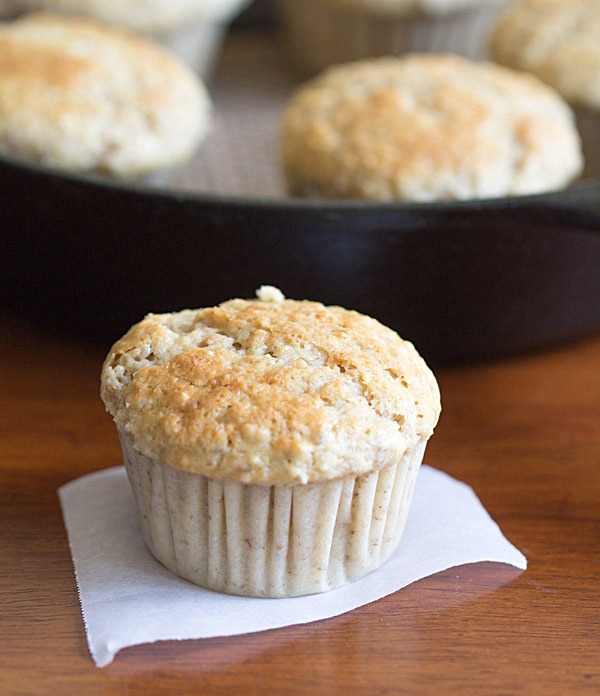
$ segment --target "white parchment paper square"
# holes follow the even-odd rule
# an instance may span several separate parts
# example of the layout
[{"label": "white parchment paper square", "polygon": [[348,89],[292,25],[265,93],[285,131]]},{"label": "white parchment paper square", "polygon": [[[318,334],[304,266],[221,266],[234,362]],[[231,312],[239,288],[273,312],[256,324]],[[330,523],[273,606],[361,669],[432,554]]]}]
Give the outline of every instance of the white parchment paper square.
[{"label": "white parchment paper square", "polygon": [[431,467],[421,466],[407,526],[400,546],[387,563],[378,570],[350,585],[327,593],[287,599],[260,599],[230,596],[202,589],[176,576],[155,560],[145,547],[138,524],[135,505],[123,467],[107,469],[74,480],[58,489],[72,555],[90,652],[98,668],[109,664],[120,648],[160,640],[205,638],[249,633],[315,621],[339,615],[388,595],[426,576],[463,564],[488,561],[510,564],[520,569],[526,569],[527,559],[504,536],[470,487]]}]

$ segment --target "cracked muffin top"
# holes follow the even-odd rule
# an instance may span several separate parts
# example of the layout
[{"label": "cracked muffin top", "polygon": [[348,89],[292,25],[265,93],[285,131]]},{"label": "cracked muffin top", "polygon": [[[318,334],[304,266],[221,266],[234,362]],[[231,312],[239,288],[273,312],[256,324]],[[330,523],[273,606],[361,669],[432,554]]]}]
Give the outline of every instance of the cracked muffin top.
[{"label": "cracked muffin top", "polygon": [[372,318],[350,310],[309,301],[287,300],[278,289],[265,285],[257,291],[257,300],[234,299],[215,307],[164,314],[151,314],[134,326],[111,348],[101,371],[101,396],[122,435],[131,439],[138,452],[176,468],[214,478],[266,485],[310,483],[363,474],[399,461],[408,452],[431,435],[440,413],[440,397],[436,379],[412,345]]},{"label": "cracked muffin top", "polygon": [[26,16],[13,22],[0,23],[0,151],[54,167],[77,172],[96,172],[122,177],[136,177],[182,162],[192,154],[207,133],[210,110],[207,92],[197,76],[179,60],[157,44],[127,31],[82,18],[72,18],[41,13]]},{"label": "cracked muffin top", "polygon": [[290,101],[283,117],[282,160],[289,191],[295,195],[366,199],[384,201],[402,200],[421,201],[476,199],[541,192],[560,188],[572,181],[582,170],[581,146],[572,111],[560,96],[536,77],[489,63],[474,62],[454,55],[409,54],[398,58],[371,59],[334,67],[299,88]]}]

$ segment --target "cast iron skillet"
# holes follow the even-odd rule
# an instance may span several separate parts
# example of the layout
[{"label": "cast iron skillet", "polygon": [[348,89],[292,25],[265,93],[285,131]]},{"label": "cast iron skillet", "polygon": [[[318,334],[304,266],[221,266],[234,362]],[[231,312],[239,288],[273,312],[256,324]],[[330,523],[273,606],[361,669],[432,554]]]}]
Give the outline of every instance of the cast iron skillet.
[{"label": "cast iron skillet", "polygon": [[4,306],[107,347],[145,313],[211,305],[233,297],[252,297],[260,284],[276,284],[289,297],[314,299],[355,309],[376,317],[416,344],[420,352],[433,364],[478,361],[541,348],[589,334],[600,329],[600,180],[585,180],[560,193],[475,202],[382,205],[373,203],[259,199],[247,200],[167,191],[110,183],[98,178],[71,176],[6,158],[0,159],[0,290]]}]

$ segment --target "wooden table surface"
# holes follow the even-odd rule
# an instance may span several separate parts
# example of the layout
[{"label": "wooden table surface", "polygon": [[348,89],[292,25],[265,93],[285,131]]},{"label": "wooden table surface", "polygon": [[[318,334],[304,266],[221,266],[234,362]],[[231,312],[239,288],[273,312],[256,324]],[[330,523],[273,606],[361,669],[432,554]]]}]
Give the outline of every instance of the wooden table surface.
[{"label": "wooden table surface", "polygon": [[437,370],[445,410],[428,450],[427,462],[470,484],[511,541],[527,555],[530,567],[524,573],[496,563],[464,566],[425,579],[391,596],[337,618],[247,636],[138,646],[121,651],[110,666],[97,670],[88,652],[68,546],[56,492],[60,485],[85,473],[121,463],[114,427],[98,397],[98,376],[104,350],[77,345],[5,317],[0,342],[0,496],[1,551],[0,694],[49,694],[331,694],[600,694],[600,338],[594,338],[532,355],[476,366]]}]

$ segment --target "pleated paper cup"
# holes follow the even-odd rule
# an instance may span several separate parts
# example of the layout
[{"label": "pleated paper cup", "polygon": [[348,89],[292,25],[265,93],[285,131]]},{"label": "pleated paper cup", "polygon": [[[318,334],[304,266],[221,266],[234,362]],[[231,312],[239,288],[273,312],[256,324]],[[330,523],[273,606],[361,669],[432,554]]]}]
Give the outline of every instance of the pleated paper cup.
[{"label": "pleated paper cup", "polygon": [[202,22],[188,26],[168,34],[154,37],[161,43],[175,54],[193,70],[205,81],[210,81],[217,63],[227,31],[227,25],[223,23]]},{"label": "pleated paper cup", "polygon": [[149,550],[159,561],[177,575],[207,589],[230,594],[261,597],[288,597],[323,592],[345,585],[373,571],[386,561],[398,546],[404,529],[418,472],[427,442],[423,440],[397,463],[364,475],[309,484],[264,486],[210,478],[176,469],[140,454],[126,434],[120,433],[125,465],[139,513],[142,533]]},{"label": "pleated paper cup", "polygon": [[498,15],[498,5],[489,3],[439,16],[420,13],[397,17],[374,12],[367,7],[350,6],[324,0],[279,0],[279,9],[283,30],[284,45],[294,65],[302,72],[308,75],[317,73],[331,65],[367,58],[416,52],[453,53],[475,60],[486,59],[489,32]]}]

